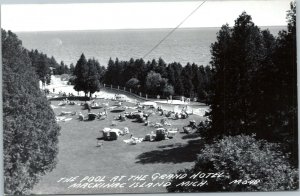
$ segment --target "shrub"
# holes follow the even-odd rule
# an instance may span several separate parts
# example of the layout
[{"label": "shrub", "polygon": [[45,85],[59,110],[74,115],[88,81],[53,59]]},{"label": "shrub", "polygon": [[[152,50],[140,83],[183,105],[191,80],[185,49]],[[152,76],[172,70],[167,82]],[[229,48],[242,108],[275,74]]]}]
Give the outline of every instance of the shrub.
[{"label": "shrub", "polygon": [[39,88],[38,82],[38,78],[32,66],[28,55],[28,51],[23,48],[20,41],[15,34],[2,30],[2,40],[3,80],[3,122],[4,128],[3,132],[4,158],[4,190],[6,194],[27,194],[38,181],[40,177],[54,168],[56,164],[56,157],[58,150],[57,145],[59,132],[60,128],[56,122],[54,113],[48,101]]},{"label": "shrub", "polygon": [[135,78],[132,78],[126,82],[126,87],[132,89],[133,90],[137,90],[139,88],[140,82],[139,80]]},{"label": "shrub", "polygon": [[[201,171],[206,173],[213,172],[225,172],[224,178],[214,179],[208,180],[208,185],[201,187],[187,187],[175,186],[185,180],[185,179],[172,181],[172,185],[167,188],[169,192],[186,192],[209,191],[273,191],[294,190],[298,189],[298,173],[297,169],[292,168],[288,161],[288,156],[283,154],[280,150],[280,145],[273,143],[269,143],[264,140],[257,140],[252,136],[239,135],[237,136],[229,136],[217,141],[210,145],[206,145],[199,155],[199,157],[195,165],[192,169],[187,169],[183,171],[179,171],[178,174],[182,173],[186,173],[190,176]],[[230,184],[233,180],[261,180],[257,185]],[[192,179],[192,181],[196,181],[200,179]]]},{"label": "shrub", "polygon": [[75,85],[75,76],[71,76],[68,81],[68,85]]}]

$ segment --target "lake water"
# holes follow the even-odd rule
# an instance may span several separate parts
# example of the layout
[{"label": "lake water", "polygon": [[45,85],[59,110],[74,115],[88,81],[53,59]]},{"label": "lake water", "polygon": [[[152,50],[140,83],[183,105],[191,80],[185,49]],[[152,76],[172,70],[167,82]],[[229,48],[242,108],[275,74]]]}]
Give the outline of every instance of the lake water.
[{"label": "lake water", "polygon": [[[172,30],[170,29],[145,29],[141,30],[108,30],[86,31],[67,31],[45,32],[18,32],[17,35],[23,41],[23,46],[29,49],[36,49],[50,56],[54,56],[58,62],[63,61],[67,64],[76,63],[82,52],[88,58],[94,58],[98,59],[101,65],[106,65],[110,57],[114,59],[117,57],[121,60],[128,60],[131,58],[142,58],[148,52],[166,35]],[[216,41],[216,35],[220,28],[193,28],[191,29],[178,29],[147,57],[145,60],[162,57],[168,63],[174,62],[179,62],[184,65],[188,62],[200,65],[207,65],[210,60],[210,44]],[[271,32],[275,35],[285,27],[268,27]]]}]

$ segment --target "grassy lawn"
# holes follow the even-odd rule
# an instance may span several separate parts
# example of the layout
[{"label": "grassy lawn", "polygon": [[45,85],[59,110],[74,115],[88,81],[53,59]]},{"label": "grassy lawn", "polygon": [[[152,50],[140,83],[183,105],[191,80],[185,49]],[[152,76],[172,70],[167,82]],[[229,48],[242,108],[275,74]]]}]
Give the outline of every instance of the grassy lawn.
[{"label": "grassy lawn", "polygon": [[[61,129],[61,134],[59,137],[59,146],[58,163],[55,169],[51,172],[42,177],[42,179],[34,188],[32,194],[72,194],[105,193],[135,193],[158,192],[166,192],[165,187],[145,188],[135,188],[97,189],[77,189],[67,188],[72,183],[56,183],[60,178],[65,177],[79,176],[80,179],[86,176],[106,176],[107,179],[117,175],[123,175],[127,176],[134,175],[151,175],[155,173],[168,174],[174,173],[180,169],[189,168],[193,165],[199,151],[202,147],[204,143],[199,137],[189,137],[185,134],[177,133],[173,139],[153,142],[143,142],[136,145],[127,144],[122,140],[129,139],[131,134],[135,137],[143,137],[157,128],[146,126],[142,123],[133,122],[133,119],[127,119],[123,122],[117,121],[115,128],[123,129],[125,127],[129,128],[130,134],[120,137],[114,141],[102,141],[103,147],[97,147],[97,139],[100,135],[99,131],[106,127],[112,127],[111,124],[115,117],[121,113],[111,113],[108,109],[108,116],[105,120],[83,121],[76,120],[77,116],[66,116],[74,118],[70,121],[64,122],[59,122]],[[192,115],[188,119],[168,120],[172,125],[169,127],[177,127],[181,132],[183,126],[188,125],[190,120],[194,119],[197,124],[204,119],[200,116]],[[77,111],[87,115],[87,110],[81,110],[81,107],[77,105],[72,106],[68,105],[63,107],[58,106],[59,101],[52,101],[51,104],[58,107],[53,110],[57,115],[64,111]],[[150,122],[159,122],[163,117],[156,114],[149,116]],[[97,102],[109,102],[111,107],[114,102],[106,100],[97,100]],[[91,110],[95,113],[103,110],[103,109]],[[130,103],[124,103],[128,106],[134,106]],[[135,111],[132,108],[125,111]]]}]

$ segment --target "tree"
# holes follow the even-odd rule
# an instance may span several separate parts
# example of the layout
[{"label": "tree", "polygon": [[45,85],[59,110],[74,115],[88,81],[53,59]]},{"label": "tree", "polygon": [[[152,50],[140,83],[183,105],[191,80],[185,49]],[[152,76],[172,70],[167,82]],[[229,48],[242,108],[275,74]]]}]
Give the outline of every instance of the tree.
[{"label": "tree", "polygon": [[194,88],[194,86],[192,82],[192,75],[193,77],[192,67],[189,62],[183,69],[181,73],[181,79],[183,86],[184,92],[184,96],[189,97],[193,96]]},{"label": "tree", "polygon": [[84,91],[86,98],[88,91],[88,84],[87,79],[88,81],[88,76],[89,72],[86,58],[85,57],[83,53],[80,58],[77,62],[75,68],[74,74],[76,77],[74,81],[75,85],[74,84],[74,89],[77,91]]},{"label": "tree", "polygon": [[104,80],[106,84],[113,84],[115,71],[115,62],[110,58],[108,62],[106,74],[105,72],[105,78]]},{"label": "tree", "polygon": [[149,93],[149,94],[153,94],[153,95],[157,94],[161,93],[159,92],[160,84],[160,83],[162,79],[161,75],[158,73],[153,72],[155,71],[150,71],[147,76],[146,79],[146,87]]},{"label": "tree", "polygon": [[62,60],[60,64],[55,70],[55,75],[69,74],[70,73],[69,70],[68,66],[66,65],[65,64]]},{"label": "tree", "polygon": [[48,66],[47,67],[47,62],[45,58],[42,56],[40,56],[37,62],[38,66],[36,68],[36,72],[39,77],[39,78],[42,82],[44,85],[46,82],[46,78],[47,74],[51,73],[50,72],[50,70]]},{"label": "tree", "polygon": [[[84,91],[85,95],[86,98],[88,93],[90,93],[90,98],[94,92],[100,91],[100,82],[102,78],[102,81],[104,77],[102,72],[106,73],[105,72],[105,68],[101,67],[98,61],[94,59],[95,58],[86,60],[84,54],[82,54],[75,67],[74,74],[75,78],[74,81],[74,89],[77,91]],[[102,74],[101,76],[98,74]]]},{"label": "tree", "polygon": [[97,70],[98,78],[99,82],[102,83],[104,82],[105,78],[106,69],[103,65],[102,67],[99,62],[97,61],[99,60],[94,60],[94,63]]},{"label": "tree", "polygon": [[174,94],[174,89],[172,85],[168,84],[166,85],[165,85],[163,89],[163,93],[165,96],[169,96]]},{"label": "tree", "polygon": [[267,48],[265,44],[264,38],[259,28],[254,25],[250,16],[243,12],[236,20],[233,28],[228,27],[228,25],[223,26],[220,31],[217,38],[217,42],[213,44],[211,49],[212,55],[212,60],[211,64],[214,72],[213,94],[211,100],[211,109],[210,117],[212,121],[213,130],[215,130],[221,135],[223,134],[234,135],[243,133],[248,134],[254,133],[261,134],[263,127],[257,127],[257,113],[254,109],[256,94],[257,90],[261,84],[258,83],[257,76],[266,73],[260,73],[267,58]]},{"label": "tree", "polygon": [[168,74],[167,75],[166,67],[167,69],[165,61],[161,58],[159,58],[158,63],[154,70],[155,72],[160,74],[163,78],[166,78]]},{"label": "tree", "polygon": [[37,52],[39,51],[37,50],[32,51],[28,52],[28,54],[31,60],[31,65],[34,67],[39,79],[43,84],[44,86],[47,82],[48,85],[50,82],[50,75],[51,73],[50,66],[53,66],[56,62],[54,58],[49,59],[45,54]]},{"label": "tree", "polygon": [[6,194],[14,195],[21,194],[27,194],[39,180],[41,176],[55,168],[57,160],[58,146],[58,137],[60,129],[55,119],[55,115],[46,98],[39,89],[38,78],[34,69],[31,65],[31,59],[28,54],[28,51],[22,47],[21,42],[16,35],[9,31],[1,30],[2,38],[3,79],[3,139],[4,183],[4,189]]},{"label": "tree", "polygon": [[172,63],[168,65],[167,70],[168,75],[167,77],[170,84],[174,86],[176,82],[175,74],[174,65],[177,63]]},{"label": "tree", "polygon": [[53,68],[57,68],[58,66],[58,64],[54,57],[52,56],[49,60],[49,66]]},{"label": "tree", "polygon": [[274,98],[274,110],[276,110],[276,115],[274,119],[277,123],[277,127],[278,139],[282,140],[287,144],[287,148],[291,151],[294,157],[295,164],[298,165],[298,125],[297,121],[298,117],[297,112],[298,105],[297,104],[297,59],[296,36],[296,1],[290,3],[290,9],[287,13],[287,18],[288,26],[287,31],[281,31],[276,41],[276,46],[273,58],[274,58],[274,63],[276,68],[275,73],[278,77],[273,79],[274,85],[276,88],[276,95]]},{"label": "tree", "polygon": [[184,95],[184,88],[181,76],[182,69],[182,65],[178,63],[179,64],[175,64],[174,67],[174,76],[176,79],[174,86],[176,94],[180,95],[180,96]]},{"label": "tree", "polygon": [[276,39],[272,36],[268,30],[262,31],[253,23],[251,17],[243,12],[236,21],[234,27],[223,26],[218,35],[216,43],[211,45],[212,59],[211,64],[214,72],[212,88],[213,92],[210,98],[211,108],[210,117],[212,125],[211,136],[249,134],[255,133],[258,137],[270,141],[282,143],[285,151],[292,153],[293,160],[297,165],[298,159],[298,152],[296,146],[298,142],[297,115],[297,80],[296,47],[295,4],[291,2],[291,10],[287,13],[288,25],[288,31],[281,31]]},{"label": "tree", "polygon": [[133,90],[137,90],[139,88],[140,84],[139,80],[135,78],[132,78],[126,82],[126,87],[132,89]]},{"label": "tree", "polygon": [[96,92],[100,91],[100,85],[98,72],[96,64],[100,64],[94,59],[89,59],[87,63],[88,71],[87,86],[87,90],[90,94],[90,99],[92,95],[92,94]]},{"label": "tree", "polygon": [[70,66],[70,74],[73,75],[74,75],[75,67],[73,63],[71,63]]}]

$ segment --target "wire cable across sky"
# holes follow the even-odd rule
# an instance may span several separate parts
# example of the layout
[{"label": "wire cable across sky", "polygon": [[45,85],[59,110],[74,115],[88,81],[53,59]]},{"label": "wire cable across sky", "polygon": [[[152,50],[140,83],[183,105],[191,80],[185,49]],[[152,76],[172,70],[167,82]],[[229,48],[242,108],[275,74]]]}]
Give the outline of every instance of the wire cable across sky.
[{"label": "wire cable across sky", "polygon": [[147,57],[150,54],[163,42],[176,30],[191,16],[208,0],[203,1],[200,5],[199,5],[186,17],[174,28],[164,37],[148,52],[143,56],[143,59]]}]

